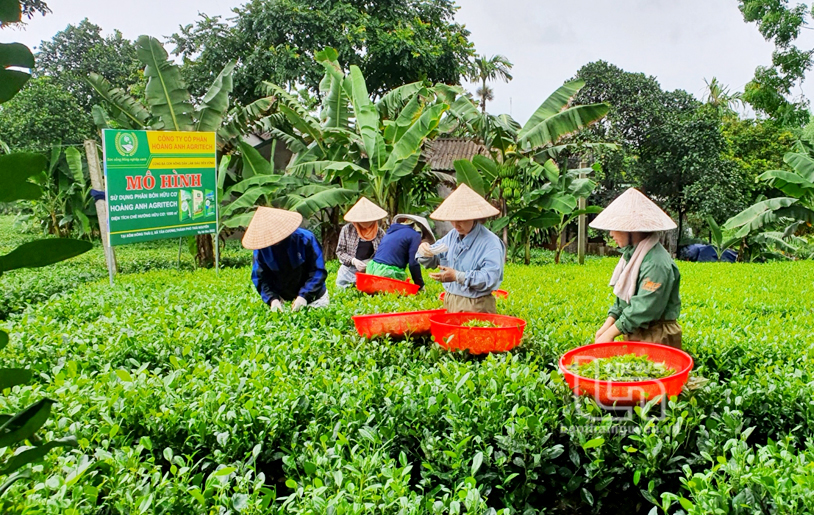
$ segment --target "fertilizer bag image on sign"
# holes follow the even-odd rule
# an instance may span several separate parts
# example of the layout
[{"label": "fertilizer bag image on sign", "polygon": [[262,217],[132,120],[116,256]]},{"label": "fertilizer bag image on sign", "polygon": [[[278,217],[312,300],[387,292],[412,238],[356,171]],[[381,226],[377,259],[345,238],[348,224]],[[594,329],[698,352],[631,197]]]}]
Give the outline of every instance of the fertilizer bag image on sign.
[{"label": "fertilizer bag image on sign", "polygon": [[215,233],[217,229],[217,194],[215,133],[198,132],[146,131],[117,130],[105,129],[103,133],[104,147],[104,169],[108,203],[109,241],[112,246],[165,238]]}]

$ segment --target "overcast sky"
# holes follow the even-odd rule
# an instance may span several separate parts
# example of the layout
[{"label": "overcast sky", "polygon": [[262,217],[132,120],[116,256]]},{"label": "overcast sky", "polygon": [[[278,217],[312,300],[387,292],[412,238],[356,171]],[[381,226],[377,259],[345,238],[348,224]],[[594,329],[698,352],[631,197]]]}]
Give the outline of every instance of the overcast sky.
[{"label": "overcast sky", "polygon": [[[567,2],[547,0],[459,0],[458,21],[465,23],[479,54],[505,54],[514,64],[514,81],[494,84],[495,100],[487,106],[491,113],[510,113],[523,123],[547,96],[586,63],[602,59],[629,71],[655,75],[664,89],[684,89],[700,98],[704,94],[704,79],[716,77],[734,91],[742,89],[752,76],[756,65],[770,64],[773,47],[762,38],[754,25],[744,23],[735,0],[571,0]],[[107,33],[116,28],[131,40],[142,34],[169,36],[182,24],[192,23],[198,13],[230,15],[230,7],[241,5],[243,1],[221,0],[141,0],[137,2],[112,3],[108,0],[47,0],[54,14],[32,20],[24,31],[0,30],[0,42],[20,41],[33,47],[50,38],[58,31],[87,17]],[[799,45],[804,48],[814,48],[814,31],[804,30]],[[811,99],[814,94],[814,81],[809,80],[799,92]]]}]

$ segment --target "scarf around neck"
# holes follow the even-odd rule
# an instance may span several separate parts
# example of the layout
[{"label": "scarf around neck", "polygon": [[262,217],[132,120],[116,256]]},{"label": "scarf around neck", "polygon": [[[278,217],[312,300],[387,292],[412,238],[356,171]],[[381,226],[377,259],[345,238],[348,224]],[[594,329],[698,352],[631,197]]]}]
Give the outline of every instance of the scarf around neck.
[{"label": "scarf around neck", "polygon": [[647,253],[659,242],[659,234],[655,233],[641,241],[636,245],[629,262],[622,257],[614,270],[610,283],[614,288],[614,294],[628,304],[630,300],[635,293],[638,282],[638,276],[642,262]]},{"label": "scarf around neck", "polygon": [[372,224],[371,226],[364,230],[359,223],[352,223],[357,232],[360,238],[364,241],[371,241],[375,239],[378,233],[378,221]]}]

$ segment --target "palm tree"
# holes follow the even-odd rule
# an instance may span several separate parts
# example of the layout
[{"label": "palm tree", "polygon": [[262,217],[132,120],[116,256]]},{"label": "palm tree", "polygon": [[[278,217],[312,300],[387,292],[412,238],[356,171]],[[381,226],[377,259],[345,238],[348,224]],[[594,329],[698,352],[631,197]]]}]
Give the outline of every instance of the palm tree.
[{"label": "palm tree", "polygon": [[704,78],[707,88],[706,96],[705,100],[707,104],[711,105],[715,110],[723,115],[734,113],[736,108],[740,105],[744,105],[742,93],[738,92],[731,94],[729,88],[721,83],[715,76],[709,82]]},{"label": "palm tree", "polygon": [[486,113],[486,102],[494,98],[493,91],[487,84],[487,81],[499,79],[508,82],[513,78],[510,72],[513,65],[505,56],[499,55],[494,55],[488,58],[484,55],[478,55],[470,65],[468,73],[470,81],[479,81],[481,85],[476,92],[477,96],[481,98],[481,108],[483,113]]}]

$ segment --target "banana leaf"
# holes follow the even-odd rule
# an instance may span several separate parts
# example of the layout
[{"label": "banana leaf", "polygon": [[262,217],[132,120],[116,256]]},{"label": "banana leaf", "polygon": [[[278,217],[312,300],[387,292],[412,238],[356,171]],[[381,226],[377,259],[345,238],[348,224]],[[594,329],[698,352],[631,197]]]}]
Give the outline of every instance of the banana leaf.
[{"label": "banana leaf", "polygon": [[237,61],[229,62],[216,78],[203,98],[201,104],[196,113],[197,118],[197,122],[195,130],[201,132],[212,132],[217,130],[221,127],[229,105],[229,95],[233,89],[233,74]]},{"label": "banana leaf", "polygon": [[81,153],[74,147],[69,147],[65,149],[65,155],[69,170],[71,173],[71,177],[74,182],[79,185],[85,185],[85,178],[82,163]]},{"label": "banana leaf", "polygon": [[387,170],[392,170],[399,161],[406,158],[419,151],[425,139],[438,125],[441,115],[448,109],[448,105],[444,104],[436,104],[424,111],[421,115],[395,144],[383,168]]},{"label": "banana leaf", "polygon": [[295,195],[289,195],[287,199],[286,209],[298,211],[303,217],[307,218],[324,209],[339,206],[347,203],[358,195],[358,191],[342,188],[327,189],[306,197]]},{"label": "banana leaf", "polygon": [[[110,128],[110,120],[106,111],[99,105],[94,105],[91,109],[92,117],[95,125],[97,129],[101,131],[101,130]],[[128,124],[126,128],[131,128]]]},{"label": "banana leaf", "polygon": [[236,139],[259,127],[261,119],[267,117],[273,104],[273,99],[270,97],[264,97],[253,102],[247,106],[233,109],[227,114],[227,120],[218,130],[218,136],[223,146],[232,146],[236,145]]},{"label": "banana leaf", "polygon": [[28,47],[20,43],[0,43],[0,103],[6,102],[15,96],[23,87],[30,78],[32,74],[20,70],[10,69],[10,67],[32,69],[35,65],[33,55]]},{"label": "banana leaf", "polygon": [[49,238],[36,240],[20,245],[8,254],[0,256],[0,273],[14,269],[42,267],[77,256],[92,249],[92,245],[89,241],[61,238]]},{"label": "banana leaf", "polygon": [[2,0],[0,3],[0,25],[2,25],[20,22],[22,17],[22,8],[20,0]]},{"label": "banana leaf", "polygon": [[413,174],[419,162],[421,155],[421,151],[419,148],[415,153],[400,161],[396,165],[393,169],[389,171],[388,176],[390,181],[397,181],[402,178]]},{"label": "banana leaf", "polygon": [[529,151],[557,142],[563,137],[573,133],[603,118],[609,112],[609,106],[605,104],[593,104],[576,106],[557,113],[531,127],[528,122],[518,135],[518,143]]},{"label": "banana leaf", "polygon": [[252,211],[244,213],[227,218],[222,218],[221,226],[229,228],[247,227],[254,215],[255,211]]},{"label": "banana leaf", "polygon": [[376,103],[376,107],[381,117],[392,120],[397,118],[400,112],[416,93],[424,87],[421,82],[415,82],[406,84],[392,90],[386,94]]},{"label": "banana leaf", "polygon": [[327,172],[341,172],[349,170],[364,174],[368,171],[352,162],[332,161],[312,161],[295,165],[288,168],[287,172],[293,175],[304,177],[310,175],[321,175]]},{"label": "banana leaf", "polygon": [[276,185],[278,189],[284,187],[280,180],[284,177],[280,175],[256,175],[248,179],[243,180],[232,186],[225,191],[223,195],[224,199],[228,199],[232,194],[242,194],[251,188],[259,186],[269,186]]},{"label": "banana leaf", "polygon": [[548,119],[564,110],[573,97],[584,87],[585,83],[583,80],[576,80],[565,83],[547,98],[537,109],[526,123],[520,130],[517,135],[519,139],[526,137],[526,135],[535,130],[540,124],[545,123]]},{"label": "banana leaf", "polygon": [[298,117],[306,120],[309,125],[319,127],[319,122],[310,113],[308,109],[293,95],[282,88],[270,82],[263,82],[263,86],[269,96],[273,96],[279,106],[284,106],[298,114]]},{"label": "banana leaf", "polygon": [[299,154],[307,150],[307,145],[300,137],[287,133],[276,127],[268,127],[264,125],[269,135],[276,139],[284,142],[289,151],[295,154]]},{"label": "banana leaf", "polygon": [[483,175],[487,182],[492,183],[498,178],[499,166],[497,162],[483,155],[475,155],[472,159],[473,164],[482,171]]},{"label": "banana leaf", "polygon": [[144,76],[148,79],[145,95],[152,114],[158,121],[152,127],[157,129],[181,131],[194,131],[193,117],[194,109],[191,102],[189,93],[183,82],[179,67],[169,61],[167,52],[157,39],[149,36],[143,35],[138,38],[136,43],[138,59],[145,64]]},{"label": "banana leaf", "polygon": [[350,69],[350,73],[353,107],[356,117],[357,130],[362,137],[365,149],[371,162],[371,168],[378,170],[384,162],[380,147],[384,143],[379,130],[379,114],[375,106],[371,103],[364,78],[358,66],[352,65]]},{"label": "banana leaf", "polygon": [[577,178],[572,181],[568,188],[568,192],[572,195],[578,198],[583,197],[588,197],[595,189],[597,184],[593,180],[585,178]]},{"label": "banana leaf", "polygon": [[11,154],[0,155],[0,202],[11,202],[17,200],[36,200],[42,197],[42,191],[38,185],[28,182],[30,178],[44,171],[48,164],[45,156],[37,153],[13,153]]},{"label": "banana leaf", "polygon": [[[115,88],[103,77],[91,71],[88,77],[87,81],[91,86],[102,98],[107,103],[110,110],[111,117],[122,123],[126,128],[137,129],[142,129],[146,127],[151,117],[150,111],[134,98],[121,89]],[[93,116],[98,128],[97,116]]]},{"label": "banana leaf", "polygon": [[414,95],[410,101],[403,108],[394,122],[389,122],[385,129],[384,134],[385,140],[389,143],[395,143],[401,138],[414,123],[418,117],[423,113],[423,106],[418,95]]},{"label": "banana leaf", "polygon": [[792,152],[784,155],[784,161],[788,164],[799,174],[810,183],[814,183],[814,159],[805,154]]},{"label": "banana leaf", "polygon": [[[762,201],[757,203],[731,218],[722,226],[726,230],[730,230],[746,226],[752,227],[756,222],[760,216],[768,212],[773,212],[782,208],[786,208],[798,202],[797,198],[779,197]],[[756,226],[752,228],[760,228]]]},{"label": "banana leaf", "polygon": [[467,184],[470,188],[483,197],[486,194],[483,180],[476,167],[468,160],[465,159],[455,160],[453,164],[456,174],[458,184],[463,183]]},{"label": "banana leaf", "polygon": [[5,475],[10,474],[22,467],[28,464],[37,462],[41,460],[54,448],[67,447],[78,447],[78,442],[75,436],[69,436],[62,438],[46,442],[38,446],[30,448],[15,454],[10,458],[0,470],[0,474]]},{"label": "banana leaf", "polygon": [[242,178],[247,179],[257,175],[268,175],[273,174],[273,161],[268,161],[251,145],[244,141],[240,141],[239,146],[243,159],[243,167]]},{"label": "banana leaf", "polygon": [[321,117],[323,115],[324,127],[329,128],[334,128],[349,129],[351,113],[350,105],[349,84],[346,86],[346,77],[341,71],[337,69],[338,65],[334,62],[330,61],[323,61],[322,63],[326,70],[325,81],[327,87],[323,99]]},{"label": "banana leaf", "polygon": [[309,116],[307,117],[303,117],[295,111],[284,105],[280,105],[278,108],[286,117],[293,127],[300,131],[301,134],[309,136],[313,142],[322,147],[323,143],[323,138],[321,128],[319,125],[318,121]]},{"label": "banana leaf", "polygon": [[790,197],[801,198],[814,194],[814,183],[805,179],[801,174],[782,170],[769,170],[757,176],[759,180],[768,181],[770,185],[779,189]]},{"label": "banana leaf", "polygon": [[279,186],[275,184],[258,186],[246,190],[242,195],[222,209],[220,214],[223,219],[227,218],[234,214],[239,210],[254,207],[258,199],[263,196],[275,193],[279,190]]}]

